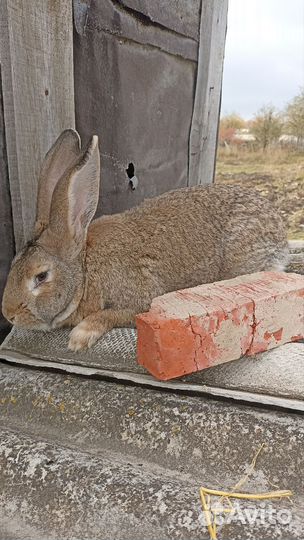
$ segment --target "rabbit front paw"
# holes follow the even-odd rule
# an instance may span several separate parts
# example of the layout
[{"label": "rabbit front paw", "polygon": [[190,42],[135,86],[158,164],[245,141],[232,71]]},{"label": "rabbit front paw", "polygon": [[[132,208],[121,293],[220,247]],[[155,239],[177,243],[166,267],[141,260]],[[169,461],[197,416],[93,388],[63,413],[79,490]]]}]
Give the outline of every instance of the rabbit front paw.
[{"label": "rabbit front paw", "polygon": [[92,347],[101,336],[106,333],[108,329],[105,324],[104,326],[99,323],[98,328],[89,322],[91,321],[83,320],[71,331],[68,346],[69,349],[75,352],[88,348]]}]

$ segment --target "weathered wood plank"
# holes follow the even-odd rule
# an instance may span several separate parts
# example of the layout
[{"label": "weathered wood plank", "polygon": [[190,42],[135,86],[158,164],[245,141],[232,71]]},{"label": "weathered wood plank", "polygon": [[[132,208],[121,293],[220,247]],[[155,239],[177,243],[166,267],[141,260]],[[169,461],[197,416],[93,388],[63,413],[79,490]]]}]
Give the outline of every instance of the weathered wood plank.
[{"label": "weathered wood plank", "polygon": [[[118,212],[137,205],[145,198],[152,197],[172,189],[186,186],[188,170],[188,148],[196,71],[196,62],[184,59],[179,54],[170,54],[162,48],[158,36],[163,33],[163,41],[168,34],[166,30],[156,29],[139,24],[140,30],[136,29],[136,20],[128,13],[116,9],[109,0],[92,1],[89,9],[85,9],[86,2],[82,2],[83,10],[76,22],[78,29],[74,35],[76,125],[83,140],[87,141],[93,132],[100,136],[101,166],[101,194],[97,214]],[[133,163],[139,183],[135,191],[131,191],[126,171],[129,163]],[[150,39],[153,32],[157,46],[146,46],[136,41],[141,31]],[[171,42],[176,44],[175,50],[183,46],[184,40],[175,35]],[[120,33],[116,35],[116,27],[128,32],[130,39],[123,39]],[[106,26],[104,21],[108,21],[108,31],[101,30]]]},{"label": "weathered wood plank", "polygon": [[[199,70],[197,70],[198,49],[197,36],[200,20],[200,1],[196,0],[158,0],[154,2],[131,0],[74,0],[74,18],[76,31],[74,35],[76,122],[82,138],[87,139],[93,131],[99,134],[101,141],[102,192],[97,214],[121,211],[137,204],[144,198],[187,185],[189,173],[189,158],[191,172],[189,184],[212,182],[215,153],[227,11],[227,0],[203,0],[201,13]],[[126,172],[129,163],[133,163],[139,183],[135,191],[129,190]],[[193,89],[197,77],[195,105]],[[191,130],[191,149],[189,153],[189,136]],[[204,178],[199,177],[198,169],[203,172]],[[206,142],[201,150],[201,138]]]},{"label": "weathered wood plank", "polygon": [[[133,7],[120,0],[100,0],[94,3],[89,0],[73,0],[75,28],[81,36],[86,32],[105,33],[152,48],[151,54],[155,48],[173,55],[179,56],[188,60],[197,61],[198,47],[198,38],[196,34],[199,24],[199,17],[198,10],[199,0],[191,0],[187,8],[181,11],[180,15],[185,17],[185,21],[177,16],[172,1],[154,0],[152,12],[153,16],[149,16],[151,5],[148,10],[146,5]],[[192,23],[196,22],[196,28],[189,28],[190,13]],[[185,0],[179,0],[179,4],[185,4]],[[157,21],[154,17],[158,13]]]},{"label": "weathered wood plank", "polygon": [[198,68],[195,99],[190,136],[188,185],[207,184],[213,182],[216,153],[217,138],[221,91],[224,53],[227,22],[228,0],[202,0]]},{"label": "weathered wood plank", "polygon": [[169,29],[176,33],[193,38],[198,42],[199,36],[199,18],[201,4],[201,0],[145,0],[115,0],[115,2],[138,12],[142,17],[146,24],[152,23],[160,25]]},{"label": "weathered wood plank", "polygon": [[1,63],[0,65],[0,236],[1,240],[0,259],[0,342],[1,340],[3,330],[8,327],[8,325],[1,313],[1,306],[2,296],[11,261],[14,255],[14,242],[10,195],[9,188],[9,184],[6,149],[5,130],[3,110],[2,90],[1,69]]},{"label": "weathered wood plank", "polygon": [[72,41],[72,0],[38,0],[31,2],[24,0],[2,0],[0,10],[0,53],[3,75],[3,92],[9,174],[15,237],[17,250],[31,235],[35,214],[37,183],[37,177],[42,159],[49,147],[62,129],[74,126],[73,56]]}]

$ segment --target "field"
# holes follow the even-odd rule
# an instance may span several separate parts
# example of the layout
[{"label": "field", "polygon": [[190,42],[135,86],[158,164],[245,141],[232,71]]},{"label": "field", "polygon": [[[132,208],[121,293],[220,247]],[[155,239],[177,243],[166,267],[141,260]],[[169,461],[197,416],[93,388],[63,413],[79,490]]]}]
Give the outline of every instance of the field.
[{"label": "field", "polygon": [[221,183],[242,185],[255,188],[272,201],[277,207],[288,226],[289,239],[304,240],[304,149],[301,153],[295,151],[277,148],[263,152],[240,148],[229,149],[219,148],[217,157],[216,182]]}]

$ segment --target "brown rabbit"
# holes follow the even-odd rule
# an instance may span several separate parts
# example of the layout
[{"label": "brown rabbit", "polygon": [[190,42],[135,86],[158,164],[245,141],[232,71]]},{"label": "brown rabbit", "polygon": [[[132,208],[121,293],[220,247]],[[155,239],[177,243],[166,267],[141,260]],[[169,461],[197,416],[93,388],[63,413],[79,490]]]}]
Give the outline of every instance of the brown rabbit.
[{"label": "brown rabbit", "polygon": [[3,298],[3,313],[11,323],[28,328],[48,330],[63,326],[75,326],[70,335],[69,348],[75,351],[92,345],[101,336],[114,327],[134,324],[136,314],[148,310],[153,298],[170,291],[262,270],[283,269],[288,259],[288,245],[282,221],[269,202],[256,192],[238,187],[215,185],[181,189],[144,202],[138,207],[120,214],[102,217],[91,222],[96,210],[99,194],[100,159],[97,136],[93,137],[85,151],[81,152],[79,135],[74,130],[65,130],[45,157],[39,183],[36,227],[33,241],[27,244],[13,261]]}]

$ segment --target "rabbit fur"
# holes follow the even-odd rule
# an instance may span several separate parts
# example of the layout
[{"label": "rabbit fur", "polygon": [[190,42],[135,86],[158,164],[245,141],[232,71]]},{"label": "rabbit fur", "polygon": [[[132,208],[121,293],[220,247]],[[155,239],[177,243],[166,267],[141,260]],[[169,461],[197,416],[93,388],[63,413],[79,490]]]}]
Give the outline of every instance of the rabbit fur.
[{"label": "rabbit fur", "polygon": [[99,195],[100,160],[97,136],[93,137],[85,150],[81,151],[79,134],[70,128],[62,133],[46,156],[39,179],[36,223],[33,238],[14,259],[4,292],[2,310],[6,318],[15,325],[34,329],[49,330],[63,326],[74,327],[70,333],[69,348],[75,351],[91,346],[102,335],[115,327],[134,325],[136,314],[147,311],[155,297],[171,291],[234,277],[242,274],[271,269],[283,269],[288,260],[288,247],[285,228],[277,212],[266,199],[253,190],[221,185],[200,186],[172,191],[153,199],[145,200],[140,206],[116,215],[107,215],[92,221],[97,207]]}]

